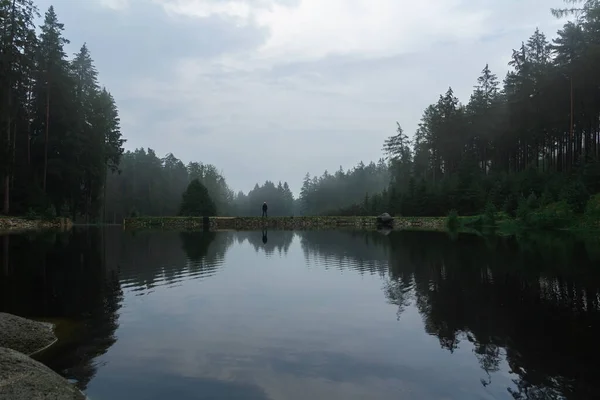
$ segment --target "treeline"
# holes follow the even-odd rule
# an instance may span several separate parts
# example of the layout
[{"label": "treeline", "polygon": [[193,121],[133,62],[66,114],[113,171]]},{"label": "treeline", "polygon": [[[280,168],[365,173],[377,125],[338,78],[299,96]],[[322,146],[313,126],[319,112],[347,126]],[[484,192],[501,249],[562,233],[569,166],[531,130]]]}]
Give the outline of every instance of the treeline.
[{"label": "treeline", "polygon": [[576,14],[578,19],[566,23],[551,42],[538,30],[512,54],[511,67],[502,85],[486,64],[468,102],[462,105],[450,89],[425,110],[413,141],[409,141],[398,124],[397,134],[385,142],[384,149],[390,160],[392,180],[389,187],[380,194],[336,213],[376,214],[385,211],[395,214],[422,216],[446,215],[452,208],[462,215],[477,214],[490,207],[515,215],[519,206],[527,201],[537,207],[567,208],[575,212],[583,212],[590,195],[600,192],[600,98],[598,90],[600,82],[600,4],[597,0],[575,1],[577,8],[552,11],[557,16]]},{"label": "treeline", "polygon": [[123,140],[120,132],[118,110],[110,93],[99,85],[96,70],[87,47],[84,43],[79,52],[69,59],[63,47],[70,42],[62,35],[64,27],[59,21],[53,7],[49,8],[37,35],[35,21],[40,16],[32,0],[0,1],[0,167],[3,213],[23,214],[66,215],[88,221],[97,218],[100,212],[106,176],[117,169],[123,150]]},{"label": "treeline", "polygon": [[118,173],[109,175],[106,193],[106,206],[104,221],[120,223],[123,218],[142,215],[149,216],[174,216],[179,214],[182,201],[182,195],[192,180],[197,179],[206,187],[219,215],[232,215],[234,196],[225,179],[215,166],[198,162],[191,162],[186,165],[171,153],[160,159],[152,149],[141,149],[123,154]]},{"label": "treeline", "polygon": [[287,182],[282,183],[280,182],[276,185],[272,182],[267,180],[263,185],[256,184],[254,188],[249,191],[247,195],[240,191],[235,197],[233,207],[235,215],[244,216],[252,216],[261,215],[261,207],[264,201],[268,203],[268,215],[273,216],[290,216],[298,214],[298,208],[291,190]]},{"label": "treeline", "polygon": [[162,158],[158,157],[153,149],[137,149],[132,152],[128,151],[123,154],[118,173],[109,175],[107,183],[105,216],[103,221],[120,223],[123,218],[134,216],[174,216],[180,214],[182,203],[182,195],[194,179],[198,179],[206,188],[209,196],[216,208],[216,214],[223,216],[251,216],[260,215],[262,203],[266,201],[269,206],[269,215],[278,216],[294,215],[296,211],[295,199],[287,182],[275,184],[268,180],[262,185],[256,184],[254,188],[246,194],[240,191],[236,194],[232,191],[223,175],[214,165],[197,162],[190,162],[186,165],[171,153]]},{"label": "treeline", "polygon": [[366,197],[380,193],[390,184],[390,168],[384,159],[380,159],[376,165],[373,161],[366,166],[362,161],[355,167],[346,171],[341,168],[332,175],[326,170],[321,177],[315,176],[311,178],[309,173],[305,176],[298,201],[299,212],[304,215],[339,214],[338,210],[349,207],[353,211],[352,205],[362,201]]}]

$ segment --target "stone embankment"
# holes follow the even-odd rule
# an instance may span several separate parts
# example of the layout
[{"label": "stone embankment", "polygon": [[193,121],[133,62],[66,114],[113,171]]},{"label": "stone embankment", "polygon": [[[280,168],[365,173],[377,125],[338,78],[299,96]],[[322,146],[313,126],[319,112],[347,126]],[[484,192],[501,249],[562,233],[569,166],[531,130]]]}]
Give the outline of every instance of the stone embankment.
[{"label": "stone embankment", "polygon": [[0,217],[0,232],[12,232],[36,230],[47,229],[59,229],[63,230],[71,228],[72,224],[71,220],[68,218],[36,219],[31,219],[20,217]]},{"label": "stone embankment", "polygon": [[[200,229],[219,230],[247,230],[274,229],[299,230],[344,228],[373,229],[377,228],[377,217],[352,216],[348,217],[328,217],[302,216],[300,217],[269,217],[265,218],[259,217],[147,217],[131,218],[124,220],[123,225],[125,229],[171,229],[194,230]],[[445,229],[445,218],[396,217],[393,222],[393,228],[404,229],[416,228],[434,230],[440,230]]]},{"label": "stone embankment", "polygon": [[0,313],[0,399],[22,400],[41,399],[72,400],[85,400],[86,396],[69,382],[46,366],[30,357],[30,355],[40,352],[50,346],[57,341],[52,324],[34,321],[5,313]]}]

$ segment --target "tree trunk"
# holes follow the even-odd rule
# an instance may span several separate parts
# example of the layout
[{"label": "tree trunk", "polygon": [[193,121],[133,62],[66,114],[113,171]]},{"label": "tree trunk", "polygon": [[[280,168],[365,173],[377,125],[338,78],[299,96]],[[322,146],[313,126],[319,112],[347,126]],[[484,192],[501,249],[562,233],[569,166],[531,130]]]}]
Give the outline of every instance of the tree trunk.
[{"label": "tree trunk", "polygon": [[46,192],[47,182],[47,172],[48,154],[49,142],[48,144],[49,138],[49,126],[50,94],[50,86],[49,75],[48,78],[47,86],[46,107],[46,116],[45,133],[44,156],[43,180],[43,191]]},{"label": "tree trunk", "polygon": [[6,161],[4,177],[4,189],[3,210],[4,214],[9,214],[10,210],[10,169],[9,154],[11,142],[11,128],[12,84],[11,80],[12,70],[12,47],[14,42],[15,30],[16,6],[16,0],[13,0],[11,10],[11,30],[9,40],[6,47],[6,60],[7,58],[6,69],[7,83],[6,92],[7,96],[6,111],[7,124],[6,127],[7,131],[6,154],[7,158]]}]

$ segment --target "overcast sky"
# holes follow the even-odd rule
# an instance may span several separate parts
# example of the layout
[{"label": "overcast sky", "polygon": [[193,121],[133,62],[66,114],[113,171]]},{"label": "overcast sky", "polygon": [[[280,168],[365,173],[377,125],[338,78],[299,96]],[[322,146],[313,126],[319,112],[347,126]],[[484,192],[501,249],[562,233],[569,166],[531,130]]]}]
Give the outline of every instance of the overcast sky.
[{"label": "overcast sky", "polygon": [[100,73],[100,80],[114,95],[119,107],[127,149],[152,147],[161,157],[170,151],[185,162],[196,160],[220,167],[233,190],[250,190],[256,182],[287,180],[296,194],[306,172],[316,174],[379,159],[383,140],[394,133],[396,120],[412,136],[424,109],[451,85],[462,102],[466,102],[485,63],[502,79],[506,73],[510,53],[538,27],[552,38],[562,23],[551,16],[549,8],[563,4],[560,0],[172,0],[36,0],[42,14],[53,3],[69,41],[68,53],[74,53],[86,41]]}]

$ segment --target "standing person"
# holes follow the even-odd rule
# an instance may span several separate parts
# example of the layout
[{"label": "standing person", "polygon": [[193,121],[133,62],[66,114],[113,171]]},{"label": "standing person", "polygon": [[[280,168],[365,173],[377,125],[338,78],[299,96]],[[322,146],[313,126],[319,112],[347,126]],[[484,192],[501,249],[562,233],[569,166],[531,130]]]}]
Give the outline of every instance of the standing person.
[{"label": "standing person", "polygon": [[262,217],[266,217],[267,215],[267,213],[268,207],[266,202],[264,202],[262,206]]}]

